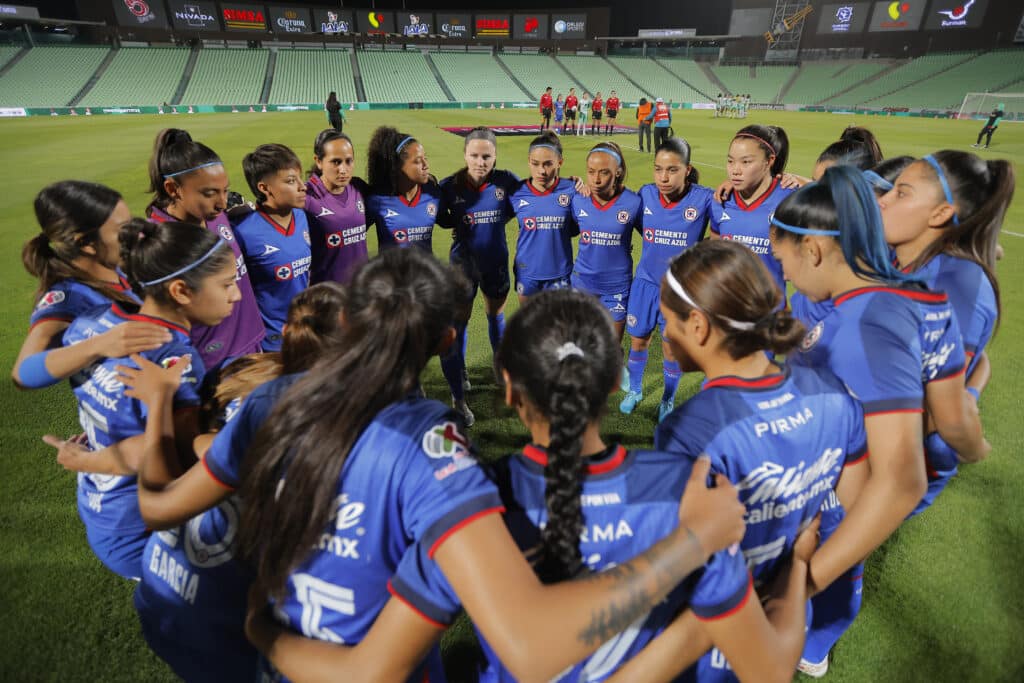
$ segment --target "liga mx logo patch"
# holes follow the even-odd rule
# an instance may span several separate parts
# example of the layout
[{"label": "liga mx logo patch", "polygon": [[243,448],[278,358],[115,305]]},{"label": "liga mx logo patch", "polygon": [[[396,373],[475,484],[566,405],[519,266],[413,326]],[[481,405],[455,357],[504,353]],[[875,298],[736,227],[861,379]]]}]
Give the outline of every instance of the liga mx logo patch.
[{"label": "liga mx logo patch", "polygon": [[620,210],[617,215],[617,221],[621,224],[625,224],[629,222],[630,216],[629,212],[626,210]]},{"label": "liga mx logo patch", "polygon": [[[182,360],[182,356],[171,356],[164,359],[160,362],[161,366],[166,369],[178,365]],[[182,382],[194,382],[197,380],[193,377],[186,377],[191,372],[193,367],[190,361],[185,370],[184,368]]]},{"label": "liga mx logo patch", "polygon": [[63,302],[67,295],[62,291],[52,290],[42,296],[36,306],[36,310],[41,310],[57,304]]},{"label": "liga mx logo patch", "polygon": [[801,341],[799,346],[800,352],[807,352],[817,344],[821,337],[824,326],[824,321],[819,321],[805,336]]},{"label": "liga mx logo patch", "polygon": [[684,218],[688,221],[693,221],[697,219],[698,213],[697,209],[694,207],[687,207],[684,212]]},{"label": "liga mx logo patch", "polygon": [[457,472],[474,466],[476,462],[470,453],[468,440],[460,432],[456,423],[449,421],[441,425],[437,425],[426,432],[423,437],[421,447],[428,457],[438,460],[451,458],[451,462],[434,471],[434,477],[440,481]]}]

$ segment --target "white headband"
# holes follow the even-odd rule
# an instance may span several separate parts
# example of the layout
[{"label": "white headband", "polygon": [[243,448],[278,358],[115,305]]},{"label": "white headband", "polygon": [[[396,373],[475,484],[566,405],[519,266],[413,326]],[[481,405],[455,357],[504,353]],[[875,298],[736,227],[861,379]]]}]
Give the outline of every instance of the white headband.
[{"label": "white headband", "polygon": [[[670,269],[666,271],[666,280],[669,286],[677,296],[694,309],[700,310],[706,313],[689,295],[683,287],[673,275]],[[716,314],[712,314],[717,318],[739,331],[749,331],[755,329],[756,323],[738,321]]]}]

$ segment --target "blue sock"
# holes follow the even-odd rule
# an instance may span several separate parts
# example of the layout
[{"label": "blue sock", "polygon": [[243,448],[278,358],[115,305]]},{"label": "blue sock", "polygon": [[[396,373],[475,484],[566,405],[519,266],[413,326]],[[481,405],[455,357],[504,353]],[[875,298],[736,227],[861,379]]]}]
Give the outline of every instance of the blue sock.
[{"label": "blue sock", "polygon": [[648,353],[646,350],[642,351],[636,351],[630,350],[628,357],[627,366],[630,382],[630,391],[638,392],[642,392],[643,380],[643,376],[648,358]]},{"label": "blue sock", "polygon": [[465,365],[464,344],[466,340],[465,327],[459,327],[456,338],[446,353],[441,356],[440,361],[442,370],[454,399],[459,400],[464,399],[463,374]]},{"label": "blue sock", "polygon": [[457,334],[456,343],[461,350],[462,360],[463,358],[463,365],[468,354],[467,352],[468,348],[468,340],[467,327],[464,325],[457,327]]},{"label": "blue sock", "polygon": [[673,400],[682,374],[680,367],[677,362],[669,361],[663,361],[664,387],[662,401]]},{"label": "blue sock", "polygon": [[487,315],[488,331],[490,341],[493,351],[497,350],[501,339],[504,333],[505,321],[503,312],[500,312],[495,315]]}]

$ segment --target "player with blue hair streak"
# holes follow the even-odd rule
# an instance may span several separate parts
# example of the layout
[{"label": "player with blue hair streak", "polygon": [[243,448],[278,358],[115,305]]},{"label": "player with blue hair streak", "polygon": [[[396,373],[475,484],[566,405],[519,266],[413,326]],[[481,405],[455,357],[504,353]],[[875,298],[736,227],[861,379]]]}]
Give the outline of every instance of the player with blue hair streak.
[{"label": "player with blue hair streak", "polygon": [[712,190],[699,184],[699,172],[692,166],[690,145],[682,138],[668,138],[654,152],[654,182],[643,186],[639,192],[643,206],[640,231],[643,239],[640,259],[630,290],[626,329],[631,337],[626,367],[629,380],[628,392],[619,405],[621,413],[631,414],[643,397],[643,376],[648,357],[648,350],[654,327],[658,326],[662,339],[664,386],[658,412],[659,421],[674,409],[674,398],[681,376],[681,371],[665,338],[665,319],[660,310],[660,283],[671,260],[684,250],[696,244],[703,238],[712,210]]},{"label": "player with blue hair streak", "polygon": [[[990,368],[985,349],[998,323],[1000,307],[999,286],[995,274],[995,265],[998,236],[1014,190],[1015,180],[1012,165],[1004,160],[985,161],[973,154],[945,149],[910,164],[897,178],[892,189],[879,200],[887,241],[895,250],[897,262],[905,270],[923,278],[930,288],[947,293],[961,330],[967,359],[967,390],[976,401],[989,380]],[[972,462],[969,455],[959,454],[932,428],[924,439],[928,468],[928,492],[912,514],[917,514],[930,506],[956,473],[959,462]]]},{"label": "player with blue hair streak", "polygon": [[[227,317],[240,299],[233,252],[222,238],[197,225],[170,223],[155,224],[134,219],[122,227],[120,234],[121,254],[129,281],[143,302],[137,314],[125,311],[118,303],[81,316],[65,331],[64,345],[74,345],[129,321],[149,322],[168,329],[171,340],[140,355],[147,360],[165,367],[181,364],[182,383],[173,396],[174,412],[167,418],[175,423],[179,456],[186,462],[192,457],[192,439],[197,433],[198,390],[206,370],[188,335],[193,324],[214,326]],[[91,549],[108,568],[126,578],[140,577],[142,552],[150,533],[139,512],[136,481],[137,457],[109,460],[106,467],[78,476],[78,508]],[[90,449],[96,451],[144,432],[147,410],[121,382],[116,367],[131,363],[127,356],[99,360],[83,370],[75,385],[79,419]]]},{"label": "player with blue hair streak", "polygon": [[828,652],[859,611],[862,560],[878,547],[919,503],[927,490],[921,414],[926,407],[942,436],[967,458],[980,459],[991,449],[983,436],[977,410],[964,390],[965,355],[957,321],[946,295],[928,290],[917,276],[904,274],[892,264],[877,200],[870,184],[856,168],[835,165],[826,171],[819,182],[805,186],[781,203],[772,220],[772,248],[788,280],[812,301],[832,300],[833,310],[810,329],[791,362],[831,369],[863,405],[868,439],[870,473],[849,509],[835,501],[826,505],[822,526],[823,543],[811,562],[811,578],[814,591],[826,591],[813,598],[814,615],[800,670],[820,676],[828,669]]}]

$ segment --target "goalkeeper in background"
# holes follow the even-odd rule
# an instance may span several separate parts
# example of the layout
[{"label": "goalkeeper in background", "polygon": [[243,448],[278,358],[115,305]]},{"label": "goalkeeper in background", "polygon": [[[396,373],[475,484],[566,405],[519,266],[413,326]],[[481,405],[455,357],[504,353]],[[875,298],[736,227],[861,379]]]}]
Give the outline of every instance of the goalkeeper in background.
[{"label": "goalkeeper in background", "polygon": [[984,148],[988,148],[991,143],[992,136],[999,124],[1002,118],[1005,114],[1005,107],[1004,103],[999,103],[989,116],[988,120],[980,132],[976,142],[971,146],[976,148],[981,146],[982,137],[987,136]]}]

